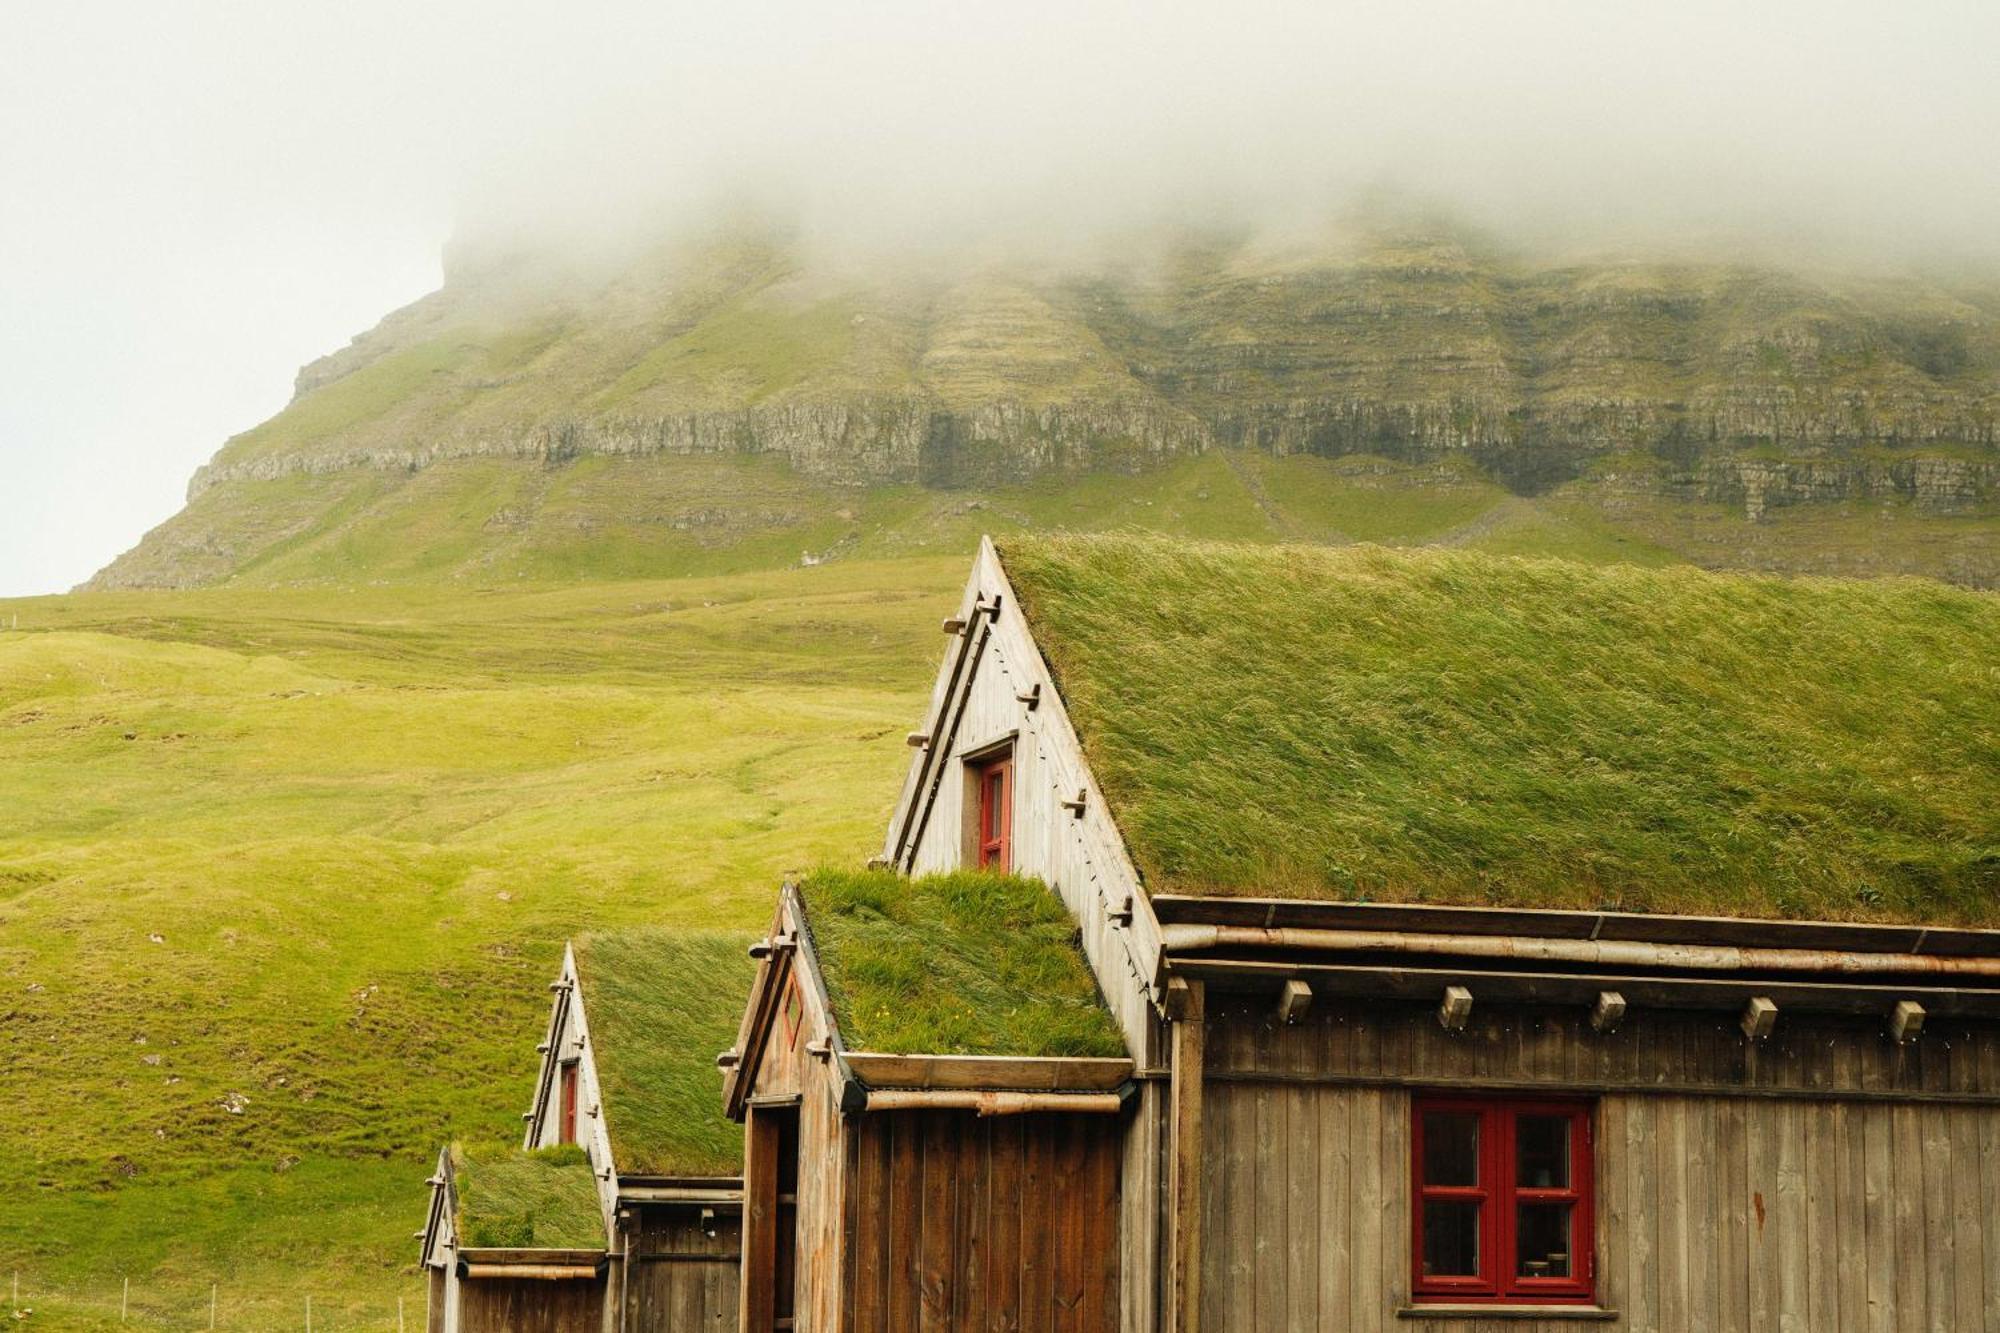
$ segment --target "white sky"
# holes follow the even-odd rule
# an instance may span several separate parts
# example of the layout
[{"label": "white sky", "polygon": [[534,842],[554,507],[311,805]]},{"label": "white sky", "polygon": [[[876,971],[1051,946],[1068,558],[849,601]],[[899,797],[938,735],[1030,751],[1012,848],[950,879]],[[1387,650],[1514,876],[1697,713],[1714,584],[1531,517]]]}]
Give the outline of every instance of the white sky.
[{"label": "white sky", "polygon": [[623,0],[612,3],[243,0],[0,0],[0,595],[59,590],[82,579],[178,508],[187,476],[226,439],[284,405],[295,370],[437,283],[439,246],[454,230],[594,222],[746,185],[794,195],[825,224],[887,237],[1003,222],[1030,231],[1215,202],[1294,209],[1356,185],[1392,181],[1518,223],[1708,230],[1776,224],[1895,252],[2000,258],[2000,5],[1973,2],[1494,0],[1215,0],[1211,3]]}]

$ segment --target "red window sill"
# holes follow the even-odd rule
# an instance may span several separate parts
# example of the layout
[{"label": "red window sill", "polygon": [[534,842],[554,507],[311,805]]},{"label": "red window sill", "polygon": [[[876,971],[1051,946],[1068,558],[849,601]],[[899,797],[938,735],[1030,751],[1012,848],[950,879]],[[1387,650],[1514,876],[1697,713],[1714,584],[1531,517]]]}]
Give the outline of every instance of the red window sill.
[{"label": "red window sill", "polygon": [[1397,1317],[1403,1319],[1452,1319],[1613,1321],[1619,1317],[1619,1311],[1588,1304],[1546,1304],[1481,1302],[1471,1303],[1440,1300],[1402,1306],[1395,1311]]}]

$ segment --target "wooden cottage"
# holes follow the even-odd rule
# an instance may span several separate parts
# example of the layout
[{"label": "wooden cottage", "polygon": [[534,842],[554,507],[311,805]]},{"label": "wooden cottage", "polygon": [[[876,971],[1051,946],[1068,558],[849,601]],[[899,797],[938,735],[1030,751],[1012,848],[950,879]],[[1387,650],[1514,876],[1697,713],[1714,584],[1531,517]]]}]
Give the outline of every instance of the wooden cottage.
[{"label": "wooden cottage", "polygon": [[986,873],[904,878],[883,871],[818,873],[784,889],[735,1046],[726,1054],[728,1111],[745,1122],[742,1329],[852,1330],[963,1328],[1116,1330],[1121,1310],[1120,1185],[1133,1067],[1074,940],[1072,921],[1041,882]]},{"label": "wooden cottage", "polygon": [[[901,1060],[877,1056],[858,982],[843,981],[812,886],[787,897],[767,945],[728,1098],[749,1129],[744,1329],[969,1327],[1218,1330],[1558,1329],[1582,1318],[1630,1330],[2000,1329],[2000,933],[2000,781],[2000,601],[1920,582],[1790,582],[1429,552],[1238,549],[1115,537],[982,545],[959,607],[882,858],[910,877],[982,867],[1042,881],[1064,908],[1130,1063],[1133,1086],[1111,1110],[1125,1064],[926,1059],[913,1032]],[[1081,1307],[1010,1303],[1052,1271]],[[980,1116],[1003,1091],[1053,1098],[1022,1117]],[[912,937],[908,985],[951,932]]]},{"label": "wooden cottage", "polygon": [[[672,1333],[733,1327],[736,1321],[741,1197],[741,1131],[722,1114],[714,1056],[732,1038],[752,974],[749,934],[663,929],[584,935],[565,948],[520,1151],[512,1159],[487,1163],[448,1153],[440,1161],[422,1253],[432,1281],[431,1326],[441,1333]],[[579,1188],[588,1223],[579,1220]]]}]

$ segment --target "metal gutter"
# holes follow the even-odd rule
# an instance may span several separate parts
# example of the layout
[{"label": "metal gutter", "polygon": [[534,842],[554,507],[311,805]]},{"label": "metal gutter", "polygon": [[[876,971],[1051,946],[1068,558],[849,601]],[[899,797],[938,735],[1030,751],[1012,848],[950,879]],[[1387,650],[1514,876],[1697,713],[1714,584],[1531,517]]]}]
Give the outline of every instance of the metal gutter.
[{"label": "metal gutter", "polygon": [[1177,923],[1162,926],[1163,946],[1169,955],[1180,956],[1224,950],[1289,951],[1411,955],[1563,964],[1598,968],[1682,971],[1982,978],[2000,981],[2000,956],[1955,956],[1908,952],[1859,952],[1835,949],[1775,948],[1709,944],[1658,943],[1612,939],[1565,939],[1524,936],[1280,926],[1254,926]]},{"label": "metal gutter", "polygon": [[946,1090],[928,1091],[901,1089],[868,1090],[864,1110],[871,1112],[944,1109],[971,1110],[983,1117],[1038,1112],[1117,1114],[1122,1110],[1125,1098],[1118,1092],[1019,1092],[984,1090]]}]

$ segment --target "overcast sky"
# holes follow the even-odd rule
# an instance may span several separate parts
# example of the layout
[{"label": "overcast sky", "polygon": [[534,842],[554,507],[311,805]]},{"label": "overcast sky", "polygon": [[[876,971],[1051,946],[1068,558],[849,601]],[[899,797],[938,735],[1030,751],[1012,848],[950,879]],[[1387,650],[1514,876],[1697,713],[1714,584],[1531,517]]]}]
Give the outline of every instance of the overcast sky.
[{"label": "overcast sky", "polygon": [[1711,235],[1764,226],[1894,254],[2000,258],[2000,5],[1977,3],[1526,2],[1067,3],[548,3],[0,0],[0,595],[59,590],[84,578],[177,508],[189,474],[227,438],[282,407],[296,369],[438,283],[440,246],[454,232],[601,223],[747,188],[783,195],[827,226],[887,239],[1003,222],[1027,233],[1230,204],[1279,213],[1382,183],[1452,200],[1509,224]]}]

